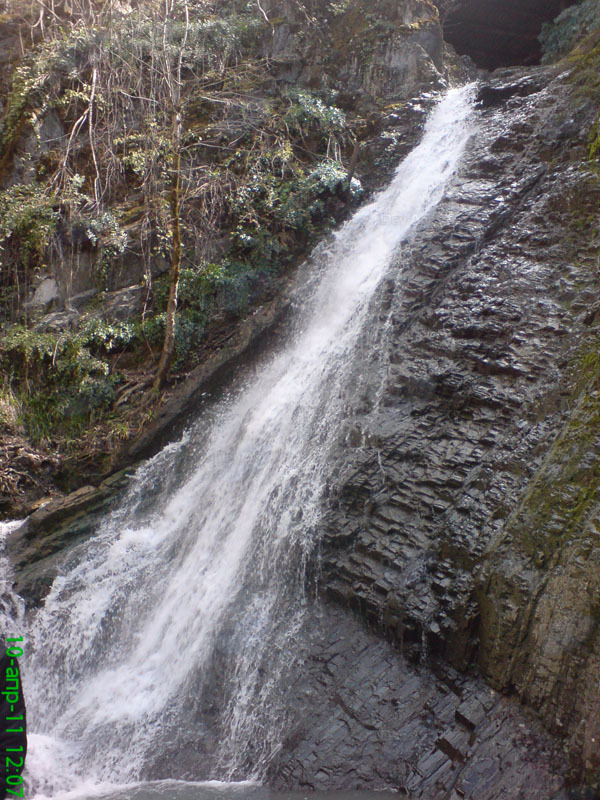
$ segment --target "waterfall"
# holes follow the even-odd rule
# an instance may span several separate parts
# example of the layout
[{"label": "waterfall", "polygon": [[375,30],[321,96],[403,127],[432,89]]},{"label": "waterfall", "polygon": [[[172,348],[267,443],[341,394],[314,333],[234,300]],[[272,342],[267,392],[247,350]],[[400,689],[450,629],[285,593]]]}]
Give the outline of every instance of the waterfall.
[{"label": "waterfall", "polygon": [[328,467],[328,452],[343,419],[343,394],[357,340],[367,322],[370,302],[392,260],[409,231],[439,201],[472,132],[472,88],[449,91],[430,115],[422,141],[398,168],[390,186],[362,208],[313,256],[315,274],[296,299],[300,310],[291,335],[235,396],[222,401],[209,425],[196,426],[138,469],[124,502],[103,523],[93,537],[65,554],[45,604],[23,621],[27,652],[25,682],[29,712],[30,754],[27,767],[30,796],[49,797],[84,786],[128,783],[151,778],[258,780],[286,729],[288,711],[278,697],[294,665],[298,634],[308,600],[305,596],[305,569],[313,548]]}]

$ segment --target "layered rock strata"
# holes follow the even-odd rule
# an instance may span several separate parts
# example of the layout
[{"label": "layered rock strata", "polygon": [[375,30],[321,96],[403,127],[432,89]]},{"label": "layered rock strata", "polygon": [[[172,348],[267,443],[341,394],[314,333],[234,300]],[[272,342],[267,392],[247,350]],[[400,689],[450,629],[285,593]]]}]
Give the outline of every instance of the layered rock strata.
[{"label": "layered rock strata", "polygon": [[540,67],[534,72],[506,71],[481,93],[480,123],[461,168],[443,200],[400,255],[379,300],[379,324],[365,339],[356,367],[356,393],[348,399],[347,421],[334,457],[323,546],[323,586],[329,598],[353,608],[419,658],[424,647],[463,670],[476,663],[494,687],[517,694],[540,713],[549,728],[563,735],[577,763],[593,775],[599,768],[599,636],[598,536],[600,469],[598,441],[598,208],[600,180],[583,165],[587,136],[595,111],[592,103],[574,94],[566,75]]},{"label": "layered rock strata", "polygon": [[288,707],[293,710],[293,724],[279,754],[271,764],[270,783],[277,789],[391,789],[404,796],[426,800],[456,800],[466,797],[488,800],[523,797],[532,800],[567,800],[564,784],[565,757],[538,723],[511,702],[480,681],[469,679],[455,670],[424,657],[422,664],[410,665],[399,650],[371,632],[345,611],[331,607],[312,611],[308,641],[308,659],[289,690]]}]

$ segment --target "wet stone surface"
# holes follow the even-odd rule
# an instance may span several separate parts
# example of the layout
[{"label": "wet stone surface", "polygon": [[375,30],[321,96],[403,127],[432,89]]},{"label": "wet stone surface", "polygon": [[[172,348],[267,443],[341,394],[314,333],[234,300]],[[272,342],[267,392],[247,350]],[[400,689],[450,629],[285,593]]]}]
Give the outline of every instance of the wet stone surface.
[{"label": "wet stone surface", "polygon": [[[479,125],[457,176],[438,207],[404,247],[378,299],[380,324],[365,333],[348,399],[347,420],[332,462],[323,545],[323,586],[327,597],[355,610],[418,659],[424,650],[462,670],[475,662],[497,689],[516,692],[538,712],[551,730],[567,738],[576,770],[598,770],[597,729],[586,709],[600,709],[597,667],[600,651],[596,611],[600,597],[594,542],[599,526],[597,411],[598,278],[597,253],[600,181],[582,166],[582,153],[594,112],[589,102],[574,95],[566,77],[550,68],[533,71],[506,70],[493,83],[500,97],[504,79],[507,97],[479,112]],[[441,751],[471,762],[460,737],[440,730]],[[527,77],[527,97],[511,90]],[[555,482],[565,471],[572,481]]]},{"label": "wet stone surface", "polygon": [[296,684],[290,690],[290,706],[295,709],[294,724],[271,768],[270,785],[277,790],[299,786],[306,789],[391,789],[409,797],[434,799],[468,797],[486,800],[503,797],[547,800],[563,786],[564,757],[538,723],[525,714],[518,705],[490,689],[482,681],[468,678],[442,663],[409,664],[399,650],[366,629],[359,620],[344,610],[330,606],[315,612],[311,621],[310,655]]}]

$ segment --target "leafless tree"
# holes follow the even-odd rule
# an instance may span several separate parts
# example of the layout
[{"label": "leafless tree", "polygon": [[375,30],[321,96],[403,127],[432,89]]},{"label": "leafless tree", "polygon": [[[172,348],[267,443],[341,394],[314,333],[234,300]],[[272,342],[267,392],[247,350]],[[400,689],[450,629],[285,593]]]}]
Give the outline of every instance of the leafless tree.
[{"label": "leafless tree", "polygon": [[181,0],[185,20],[183,36],[178,55],[174,59],[167,41],[169,27],[176,11],[177,0],[164,0],[164,14],[162,22],[162,69],[161,82],[164,96],[171,116],[171,169],[169,193],[169,202],[171,218],[172,248],[168,298],[165,325],[165,336],[161,355],[154,382],[155,391],[159,391],[165,382],[175,349],[176,316],[182,253],[181,224],[181,170],[183,119],[182,96],[182,68],[185,49],[189,35],[190,25],[188,0]]}]

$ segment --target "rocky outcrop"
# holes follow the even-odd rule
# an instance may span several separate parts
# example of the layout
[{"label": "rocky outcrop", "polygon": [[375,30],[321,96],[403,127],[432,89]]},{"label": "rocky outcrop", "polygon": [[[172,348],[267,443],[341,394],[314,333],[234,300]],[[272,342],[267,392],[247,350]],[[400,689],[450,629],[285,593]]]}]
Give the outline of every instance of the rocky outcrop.
[{"label": "rocky outcrop", "polygon": [[564,786],[565,756],[531,716],[480,681],[470,679],[441,664],[424,659],[420,665],[411,665],[390,643],[364,629],[360,622],[340,609],[314,609],[310,617],[309,656],[289,690],[288,707],[294,709],[293,723],[280,752],[271,764],[269,783],[276,789],[301,788],[305,790],[358,789],[389,789],[405,796],[427,800],[457,800],[465,797],[480,800],[525,797],[530,800],[566,800]]},{"label": "rocky outcrop", "polygon": [[59,555],[91,535],[98,525],[102,516],[108,513],[128,485],[131,473],[124,469],[102,482],[99,487],[85,486],[65,497],[53,499],[36,510],[9,536],[6,547],[6,554],[16,570],[17,578],[15,585],[16,591],[27,598],[30,604],[35,605],[42,601],[57,574]]},{"label": "rocky outcrop", "polygon": [[406,0],[400,3],[387,0],[358,0],[324,12],[322,4],[312,2],[305,7],[293,2],[267,2],[263,4],[273,27],[272,37],[266,41],[266,53],[278,63],[281,78],[316,88],[334,89],[343,93],[346,104],[360,111],[373,110],[380,101],[392,102],[411,98],[425,86],[432,88],[440,85],[444,74],[444,43],[437,8],[428,0]]},{"label": "rocky outcrop", "polygon": [[597,270],[599,176],[581,166],[595,105],[575,94],[566,76],[541,68],[527,76],[529,92],[508,91],[521,85],[526,73],[508,71],[479,93],[482,100],[505,89],[510,98],[482,109],[480,125],[459,174],[436,211],[405,249],[380,298],[380,328],[366,341],[356,369],[356,389],[334,461],[324,538],[323,584],[328,597],[354,608],[419,659],[424,647],[461,669],[477,662],[494,687],[515,692],[540,713],[551,729],[565,735],[575,762],[597,775],[598,639],[597,612],[600,594],[595,546],[599,511],[596,416],[598,407],[597,306],[600,299]]}]

